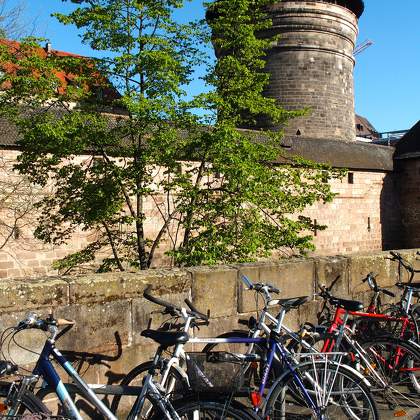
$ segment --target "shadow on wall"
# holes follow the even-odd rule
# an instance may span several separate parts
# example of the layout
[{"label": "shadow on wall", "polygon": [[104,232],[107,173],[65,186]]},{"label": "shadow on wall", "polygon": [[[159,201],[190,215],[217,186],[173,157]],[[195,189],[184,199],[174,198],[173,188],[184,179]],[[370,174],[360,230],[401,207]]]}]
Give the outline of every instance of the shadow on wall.
[{"label": "shadow on wall", "polygon": [[399,174],[397,170],[396,172],[387,174],[384,179],[383,186],[380,197],[380,218],[382,242],[382,250],[399,249],[407,248],[404,243],[401,207],[398,190]]},{"label": "shadow on wall", "polygon": [[400,204],[402,249],[413,248],[420,248],[420,158],[413,158],[411,159],[396,159],[395,164],[396,188]]}]

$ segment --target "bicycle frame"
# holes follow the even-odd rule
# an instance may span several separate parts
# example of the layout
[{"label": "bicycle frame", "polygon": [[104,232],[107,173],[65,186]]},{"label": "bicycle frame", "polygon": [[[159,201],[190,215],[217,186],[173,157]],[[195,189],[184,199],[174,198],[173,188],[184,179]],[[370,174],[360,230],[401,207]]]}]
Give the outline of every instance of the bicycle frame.
[{"label": "bicycle frame", "polygon": [[[282,362],[285,363],[287,370],[291,372],[296,383],[302,391],[306,401],[313,410],[320,416],[320,409],[310,396],[296,370],[290,361],[287,356],[288,352],[284,348],[279,342],[273,339],[259,338],[252,337],[248,338],[239,337],[237,338],[233,337],[231,338],[191,338],[188,343],[198,343],[203,344],[207,343],[220,344],[258,344],[265,346],[268,341],[269,347],[267,360],[264,366],[262,379],[258,391],[258,397],[253,400],[254,409],[257,413],[259,410],[259,405],[262,400],[267,385],[269,373],[271,369],[274,357],[276,353],[280,354]],[[270,335],[276,335],[278,332],[273,331]]]},{"label": "bicycle frame", "polygon": [[[369,372],[385,390],[388,386],[387,382],[380,376],[375,368],[371,365],[371,361],[367,352],[358,342],[347,335],[345,330],[349,330],[352,332],[346,325],[349,315],[355,315],[363,317],[377,318],[384,319],[382,317],[393,318],[385,315],[351,311],[346,311],[345,309],[337,307],[335,313],[333,321],[327,331],[328,335],[320,352],[334,352],[339,351],[340,345],[343,338],[351,349],[348,349],[350,357],[355,361],[355,353],[364,364],[364,366]],[[390,369],[395,369],[399,364],[400,360],[404,355],[403,349],[397,347],[397,351],[391,364],[387,364],[386,367]],[[420,368],[403,368],[400,372],[415,372],[420,370]],[[408,397],[403,397],[418,407],[420,407],[420,405]],[[377,354],[378,359],[386,365],[387,361],[384,358]],[[409,322],[407,317],[402,320]],[[394,389],[397,393],[402,396],[401,393]]]},{"label": "bicycle frame", "polygon": [[105,405],[96,395],[92,389],[86,384],[73,367],[62,355],[56,348],[53,340],[47,339],[39,358],[33,371],[33,375],[43,378],[46,383],[55,391],[59,399],[70,415],[78,420],[83,420],[74,402],[50,360],[51,356],[57,362],[76,383],[81,394],[89,400],[100,412],[106,418],[110,420],[118,420]]}]

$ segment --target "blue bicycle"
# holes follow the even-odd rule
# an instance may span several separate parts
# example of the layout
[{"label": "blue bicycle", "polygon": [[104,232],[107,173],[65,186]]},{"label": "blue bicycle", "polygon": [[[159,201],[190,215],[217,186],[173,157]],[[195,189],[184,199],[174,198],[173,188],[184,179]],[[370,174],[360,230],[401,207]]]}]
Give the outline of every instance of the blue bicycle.
[{"label": "blue bicycle", "polygon": [[[143,336],[150,338],[160,345],[153,361],[148,368],[148,373],[143,379],[144,387],[155,380],[157,371],[161,371],[159,389],[168,396],[189,392],[191,402],[209,399],[232,402],[237,397],[249,396],[251,413],[259,418],[280,419],[333,419],[348,418],[364,420],[378,420],[377,409],[366,379],[359,373],[344,363],[346,353],[333,353],[323,354],[318,352],[299,354],[291,354],[284,345],[281,330],[285,312],[304,303],[304,299],[283,299],[276,301],[280,307],[276,327],[271,330],[269,338],[251,337],[207,338],[192,338],[187,334],[189,327],[198,314],[204,318],[188,300],[185,300],[190,312],[153,296],[146,290],[145,298],[165,308],[166,313],[179,316],[184,322],[184,331],[162,331],[149,329],[142,332]],[[185,351],[185,346],[192,343],[235,344],[245,344],[259,349],[258,353],[251,351],[244,353],[223,352],[191,353]],[[143,419],[159,420],[150,408],[143,411],[145,400],[137,400]],[[282,367],[282,372],[276,379],[269,378],[275,356]],[[171,344],[175,347],[170,359],[166,359],[161,355]]]},{"label": "blue bicycle", "polygon": [[[118,418],[97,395],[98,386],[86,384],[70,363],[55,346],[56,339],[66,330],[59,332],[59,327],[70,327],[74,322],[69,320],[61,319],[56,319],[51,315],[43,319],[32,312],[14,328],[10,329],[12,338],[19,332],[29,329],[39,329],[49,334],[31,375],[22,375],[18,381],[3,384],[3,396],[6,397],[2,418],[15,418],[25,413],[36,413],[40,419],[61,419],[82,420],[86,418],[113,420],[120,418],[135,420],[144,418],[140,412],[141,408],[146,400],[151,406],[150,416],[157,420],[175,420],[209,418],[214,418],[238,420],[255,420],[255,417],[238,403],[234,401],[228,405],[217,398],[202,398],[197,401],[188,397],[182,401],[172,402],[153,379],[153,373],[143,387],[125,387],[109,385],[100,386],[99,394],[118,395],[129,395],[136,399],[128,414]],[[34,393],[40,378],[48,393],[54,392],[59,400],[59,411],[52,414]],[[166,337],[155,337],[160,343],[160,350],[188,340],[188,335],[174,335],[170,333]],[[95,408],[95,413],[82,415],[74,399],[75,396],[81,397]],[[60,365],[74,382],[64,384],[52,363],[53,360]],[[4,361],[8,368],[6,373],[15,373],[16,366]],[[42,388],[37,394],[45,395]],[[156,365],[160,356],[156,355],[155,361]],[[190,311],[188,315],[195,316]]]}]

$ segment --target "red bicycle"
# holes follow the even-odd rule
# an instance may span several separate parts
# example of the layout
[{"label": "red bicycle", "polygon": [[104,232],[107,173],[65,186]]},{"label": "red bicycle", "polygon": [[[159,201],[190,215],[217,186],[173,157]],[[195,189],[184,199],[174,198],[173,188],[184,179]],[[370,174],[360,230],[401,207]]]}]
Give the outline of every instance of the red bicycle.
[{"label": "red bicycle", "polygon": [[417,293],[420,289],[420,283],[398,283],[395,285],[404,291],[400,300],[397,304],[391,304],[384,309],[381,300],[381,294],[393,297],[397,296],[393,292],[378,286],[375,275],[370,272],[362,282],[367,282],[374,293],[366,312],[359,313],[354,311],[349,314],[360,318],[355,320],[356,324],[356,333],[363,341],[389,336],[403,340],[409,340],[419,344],[420,342],[419,337],[420,321],[416,313],[412,309],[412,303],[413,295]]},{"label": "red bicycle", "polygon": [[[397,338],[389,334],[370,336],[358,334],[358,319],[381,321],[398,322],[405,326],[406,332],[411,322],[407,316],[395,316],[375,313],[371,304],[371,312],[363,312],[363,304],[357,301],[341,299],[332,295],[330,291],[335,282],[329,288],[322,286],[319,294],[325,301],[319,317],[323,319],[324,328],[316,327],[317,347],[323,352],[331,352],[344,351],[348,352],[350,360],[354,367],[366,375],[373,385],[373,390],[378,398],[392,409],[410,406],[420,408],[420,347],[414,342],[401,338]],[[408,286],[402,283],[405,288],[420,291],[420,284],[412,283]],[[328,304],[336,308],[332,318],[326,317],[324,312],[331,313]],[[355,318],[356,322],[350,322],[350,316]],[[377,293],[382,292],[386,289],[378,289]]]}]

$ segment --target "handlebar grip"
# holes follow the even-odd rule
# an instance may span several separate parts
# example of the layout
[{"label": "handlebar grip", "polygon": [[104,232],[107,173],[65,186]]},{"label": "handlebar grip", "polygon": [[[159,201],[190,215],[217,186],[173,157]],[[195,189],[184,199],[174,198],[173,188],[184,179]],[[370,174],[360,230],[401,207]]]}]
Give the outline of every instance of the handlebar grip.
[{"label": "handlebar grip", "polygon": [[393,257],[398,259],[402,258],[401,254],[398,254],[400,253],[394,251],[390,251],[390,253]]},{"label": "handlebar grip", "polygon": [[143,297],[148,300],[160,306],[162,306],[171,310],[175,310],[175,309],[179,310],[175,305],[171,304],[160,299],[150,294],[150,291],[152,287],[149,284],[143,293]]},{"label": "handlebar grip", "polygon": [[206,315],[197,310],[197,309],[189,299],[185,299],[184,301],[193,313],[199,318],[205,321],[209,321],[209,317]]},{"label": "handlebar grip", "polygon": [[384,289],[380,289],[381,292],[391,297],[395,297],[396,295],[392,292],[388,290]]},{"label": "handlebar grip", "polygon": [[268,285],[269,287],[269,292],[276,293],[276,294],[280,294],[280,289],[272,285]]},{"label": "handlebar grip", "polygon": [[73,320],[63,319],[60,318],[56,320],[56,325],[60,327],[61,326],[74,325],[77,323]]}]

